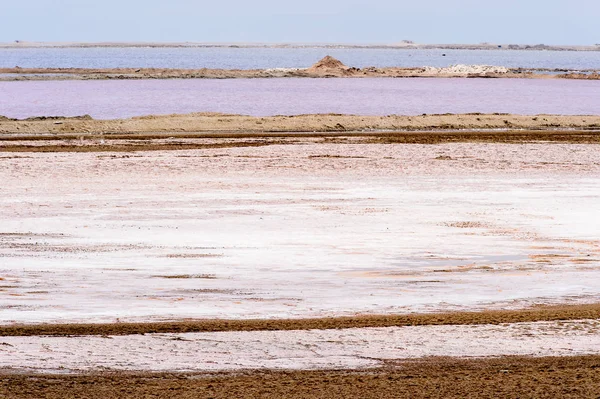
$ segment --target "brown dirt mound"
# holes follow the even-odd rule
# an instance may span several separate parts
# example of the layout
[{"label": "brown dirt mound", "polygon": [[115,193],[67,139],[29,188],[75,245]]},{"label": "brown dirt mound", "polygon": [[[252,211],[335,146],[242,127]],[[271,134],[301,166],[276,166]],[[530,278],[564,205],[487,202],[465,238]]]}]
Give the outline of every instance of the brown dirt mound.
[{"label": "brown dirt mound", "polygon": [[330,56],[327,56],[322,59],[306,70],[310,73],[318,75],[322,75],[343,76],[350,75],[353,69],[345,65],[340,61]]},{"label": "brown dirt mound", "polygon": [[349,68],[340,61],[328,55],[316,63],[310,68],[315,69],[346,69]]}]

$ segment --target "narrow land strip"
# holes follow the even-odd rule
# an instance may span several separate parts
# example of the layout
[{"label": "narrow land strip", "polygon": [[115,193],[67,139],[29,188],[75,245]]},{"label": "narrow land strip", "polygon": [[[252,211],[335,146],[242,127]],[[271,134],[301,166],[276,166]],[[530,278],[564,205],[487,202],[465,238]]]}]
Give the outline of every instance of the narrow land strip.
[{"label": "narrow land strip", "polygon": [[[316,114],[260,117],[214,113],[194,113],[190,114],[154,115],[112,120],[94,120],[90,116],[70,117],[35,117],[19,120],[0,116],[0,139],[8,139],[14,136],[43,135],[48,138],[55,134],[57,138],[78,138],[87,134],[118,134],[113,138],[127,138],[136,133],[156,138],[157,133],[169,133],[169,137],[199,137],[198,133],[204,133],[203,137],[228,138],[261,137],[285,137],[305,133],[311,137],[322,137],[324,132],[330,136],[347,134],[369,136],[444,137],[477,137],[483,134],[492,139],[513,135],[527,140],[544,132],[546,136],[537,136],[543,140],[569,135],[592,134],[600,129],[600,115],[526,115],[504,114],[425,114],[417,116],[401,115],[376,116],[339,114]],[[410,132],[420,132],[428,135],[411,135]]]},{"label": "narrow land strip", "polygon": [[140,133],[96,134],[92,133],[76,134],[63,133],[55,134],[12,134],[0,135],[0,152],[118,152],[176,150],[199,150],[241,147],[257,147],[273,145],[294,145],[324,143],[331,144],[432,144],[455,143],[529,143],[542,142],[547,143],[600,144],[600,131],[583,130],[543,131],[526,130],[520,131],[505,131],[398,132],[335,132],[329,133],[257,132],[223,133],[219,132],[177,133]]},{"label": "narrow land strip", "polygon": [[476,78],[565,79],[590,80],[600,80],[600,74],[598,70],[562,70],[551,73],[545,70],[472,65],[473,66],[462,65],[455,67],[440,68],[428,67],[369,67],[365,68],[347,67],[341,64],[322,68],[286,68],[252,69],[245,70],[237,69],[211,69],[205,68],[195,69],[146,68],[0,68],[0,81],[96,80],[129,80],[152,79],[222,79],[285,78],[382,78],[457,78],[461,77]]},{"label": "narrow land strip", "polygon": [[28,325],[8,325],[0,326],[0,336],[27,336],[44,335],[49,336],[90,335],[125,335],[155,333],[182,333],[205,332],[240,331],[310,330],[315,329],[340,329],[374,327],[423,326],[430,325],[476,325],[565,320],[596,319],[600,318],[600,304],[585,304],[581,305],[543,306],[520,310],[498,310],[479,312],[458,312],[423,314],[387,315],[295,319],[245,320],[187,320],[167,322],[87,324],[50,324]]}]

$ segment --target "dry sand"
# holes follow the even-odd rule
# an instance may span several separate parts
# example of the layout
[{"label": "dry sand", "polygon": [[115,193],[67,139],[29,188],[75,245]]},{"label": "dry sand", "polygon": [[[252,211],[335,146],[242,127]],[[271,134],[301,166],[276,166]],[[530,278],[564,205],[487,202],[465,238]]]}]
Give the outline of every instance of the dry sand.
[{"label": "dry sand", "polygon": [[[407,131],[488,129],[515,130],[520,129],[552,131],[557,129],[600,130],[600,115],[571,116],[551,115],[469,114],[453,114],[409,116],[398,115],[380,116],[370,116],[327,114],[287,116],[258,117],[212,113],[194,113],[181,115],[155,115],[116,120],[95,120],[88,116],[68,118],[60,117],[39,117],[17,120],[0,116],[0,139],[7,138],[6,133],[26,135],[50,133],[54,134],[79,133],[145,133],[220,132],[257,133],[260,137],[264,133],[281,132],[334,132]],[[40,135],[38,139],[46,137]]]}]

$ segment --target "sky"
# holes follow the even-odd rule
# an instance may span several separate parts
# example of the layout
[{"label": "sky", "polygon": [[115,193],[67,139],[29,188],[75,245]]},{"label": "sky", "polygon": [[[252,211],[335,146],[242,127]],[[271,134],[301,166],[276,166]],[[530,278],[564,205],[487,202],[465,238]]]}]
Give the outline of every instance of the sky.
[{"label": "sky", "polygon": [[400,0],[305,0],[293,2],[282,0],[219,0],[210,2],[193,0],[30,0],[4,3],[0,7],[0,41],[91,42],[113,41],[128,42],[160,42],[325,43],[390,44],[409,39],[417,43],[478,43],[485,42],[507,44],[575,44],[586,45],[600,43],[600,0],[506,0],[493,2],[482,0],[414,0],[409,2]]}]

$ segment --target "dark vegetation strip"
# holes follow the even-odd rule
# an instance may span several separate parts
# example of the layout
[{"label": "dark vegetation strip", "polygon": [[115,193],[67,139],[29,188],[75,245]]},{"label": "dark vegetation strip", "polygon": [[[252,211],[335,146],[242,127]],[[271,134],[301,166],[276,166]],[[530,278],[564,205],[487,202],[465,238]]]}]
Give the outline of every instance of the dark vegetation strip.
[{"label": "dark vegetation strip", "polygon": [[600,319],[600,303],[580,305],[548,306],[531,308],[520,310],[499,310],[476,312],[457,312],[426,314],[384,315],[298,319],[242,320],[187,320],[167,322],[116,323],[98,324],[50,324],[28,325],[10,325],[0,326],[0,336],[30,336],[41,335],[58,336],[81,335],[124,335],[154,333],[180,333],[234,331],[260,331],[326,329],[431,325],[473,325],[585,319]]},{"label": "dark vegetation strip", "polygon": [[391,361],[387,367],[365,370],[271,371],[196,374],[171,373],[109,372],[79,375],[15,374],[6,373],[0,376],[0,397],[8,399],[67,399],[82,398],[97,399],[120,398],[177,398],[181,399],[200,398],[230,399],[235,398],[359,398],[363,399],[412,398],[503,398],[511,399],[544,398],[600,398],[600,356],[574,356],[570,357],[546,357],[542,358],[510,357],[479,359],[430,358],[411,361]]}]

